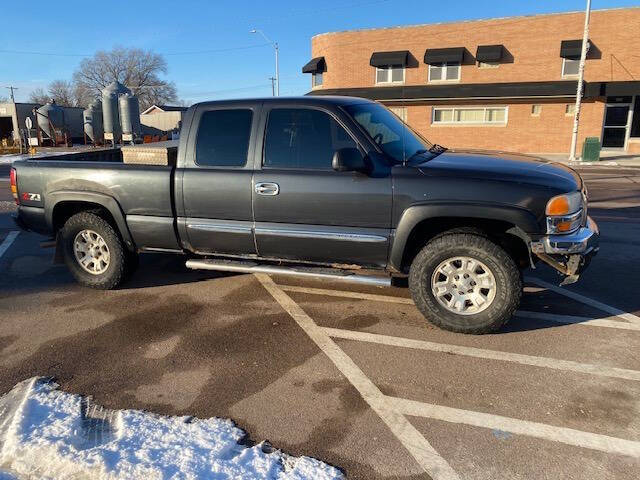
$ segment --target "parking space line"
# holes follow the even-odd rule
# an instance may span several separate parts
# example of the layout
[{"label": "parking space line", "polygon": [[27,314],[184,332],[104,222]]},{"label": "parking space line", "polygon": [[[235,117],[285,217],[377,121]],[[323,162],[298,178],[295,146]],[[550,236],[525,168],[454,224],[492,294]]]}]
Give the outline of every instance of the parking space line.
[{"label": "parking space line", "polygon": [[[547,321],[563,324],[572,324],[595,327],[601,327],[640,331],[640,325],[621,321],[614,320],[619,317],[594,318],[566,315],[559,315],[540,312],[522,311],[515,312],[516,317]],[[414,305],[413,299],[408,298],[348,291],[283,285],[277,285],[280,289],[291,292],[347,298],[411,305]]]},{"label": "parking space line", "polygon": [[387,397],[392,406],[406,415],[433,419],[453,423],[462,424],[502,431],[562,443],[573,446],[639,458],[640,454],[640,442],[567,428],[479,412],[471,411],[391,397]]},{"label": "parking space line", "polygon": [[321,295],[340,297],[357,299],[370,300],[391,303],[408,304],[413,305],[414,303],[412,299],[408,298],[374,294],[337,290],[330,290],[326,289],[302,287],[285,285],[278,285],[279,288],[285,291]]},{"label": "parking space line", "polygon": [[640,331],[640,325],[635,324],[622,321],[616,321],[615,318],[620,318],[616,316],[593,319],[588,317],[565,315],[560,315],[543,312],[525,311],[517,311],[514,316],[528,319],[548,321],[561,324],[571,324],[598,327],[602,327],[619,329]]},{"label": "parking space line", "polygon": [[611,306],[564,288],[562,288],[535,277],[529,277],[524,280],[535,283],[540,286],[577,301],[624,319],[631,323],[640,325],[640,317]]},{"label": "parking space line", "polygon": [[323,328],[324,332],[331,337],[386,345],[428,351],[466,356],[484,359],[503,361],[544,368],[629,380],[640,381],[640,371],[634,370],[588,364],[571,361],[519,354],[514,353],[447,344],[438,343],[364,332],[331,328]]},{"label": "parking space line", "polygon": [[0,259],[9,248],[19,234],[21,232],[17,231],[10,231],[0,246]]},{"label": "parking space line", "polygon": [[362,397],[385,423],[423,469],[435,480],[459,480],[459,477],[444,458],[440,456],[424,437],[406,418],[403,414],[394,409],[388,399],[351,359],[306,313],[298,304],[294,301],[266,274],[254,274],[261,284],[327,356],[338,369],[357,390]]}]

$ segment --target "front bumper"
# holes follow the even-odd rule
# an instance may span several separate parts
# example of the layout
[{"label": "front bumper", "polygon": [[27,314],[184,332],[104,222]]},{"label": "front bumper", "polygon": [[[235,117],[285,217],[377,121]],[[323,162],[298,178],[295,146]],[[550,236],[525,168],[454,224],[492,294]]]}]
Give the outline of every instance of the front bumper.
[{"label": "front bumper", "polygon": [[592,259],[597,253],[599,249],[599,229],[595,221],[588,216],[585,226],[570,234],[560,235],[546,235],[531,244],[531,252],[566,277],[561,284],[567,284],[576,282],[581,274],[587,267]]}]

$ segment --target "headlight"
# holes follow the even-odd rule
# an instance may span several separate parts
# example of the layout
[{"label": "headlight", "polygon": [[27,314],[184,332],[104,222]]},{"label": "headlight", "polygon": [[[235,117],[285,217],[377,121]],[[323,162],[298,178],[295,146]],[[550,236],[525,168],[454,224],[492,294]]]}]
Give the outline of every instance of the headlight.
[{"label": "headlight", "polygon": [[583,221],[585,213],[585,204],[583,194],[577,191],[569,194],[560,195],[552,198],[546,205],[547,225],[547,234],[569,233],[579,228]]}]

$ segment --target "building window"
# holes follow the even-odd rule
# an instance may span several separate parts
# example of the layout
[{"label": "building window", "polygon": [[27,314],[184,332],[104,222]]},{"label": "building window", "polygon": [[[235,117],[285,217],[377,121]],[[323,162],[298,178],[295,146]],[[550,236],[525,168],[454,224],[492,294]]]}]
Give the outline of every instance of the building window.
[{"label": "building window", "polygon": [[578,59],[563,58],[562,71],[562,77],[573,77],[577,76],[579,72],[579,68],[580,60]]},{"label": "building window", "polygon": [[312,73],[312,87],[317,87],[322,85],[323,83],[323,74],[322,72]]},{"label": "building window", "polygon": [[405,124],[407,121],[407,108],[405,107],[389,107],[389,110],[399,117]]},{"label": "building window", "polygon": [[568,116],[574,116],[575,114],[575,109],[576,105],[574,104],[566,104],[565,109],[565,115]]},{"label": "building window", "polygon": [[533,104],[531,110],[531,116],[539,117],[541,114],[542,109],[542,105],[537,104]]},{"label": "building window", "polygon": [[456,62],[454,63],[449,63],[431,64],[429,67],[429,75],[428,82],[451,81],[460,81],[460,64]]},{"label": "building window", "polygon": [[508,114],[508,107],[492,107],[434,107],[433,112],[432,123],[437,124],[464,124],[487,125],[506,125]]},{"label": "building window", "polygon": [[391,66],[380,67],[376,67],[376,84],[401,83],[405,82],[405,70],[404,66],[400,65],[389,65]]},{"label": "building window", "polygon": [[498,68],[500,64],[499,62],[488,62],[478,61],[478,68],[483,69],[485,69]]}]

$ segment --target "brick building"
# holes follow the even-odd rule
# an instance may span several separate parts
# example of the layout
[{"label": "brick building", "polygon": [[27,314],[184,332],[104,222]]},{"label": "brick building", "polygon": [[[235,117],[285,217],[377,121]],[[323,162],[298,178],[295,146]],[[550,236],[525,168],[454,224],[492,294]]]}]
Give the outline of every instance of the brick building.
[{"label": "brick building", "polygon": [[[451,147],[503,150],[536,153],[568,153],[570,148],[579,59],[582,42],[584,12],[554,14],[316,34],[312,39],[312,59],[302,70],[312,76],[312,95],[350,95],[375,99],[390,107],[430,141]],[[599,137],[604,148],[640,154],[640,7],[592,11],[589,46],[585,70],[584,101],[580,117],[579,149],[585,137]]]}]

